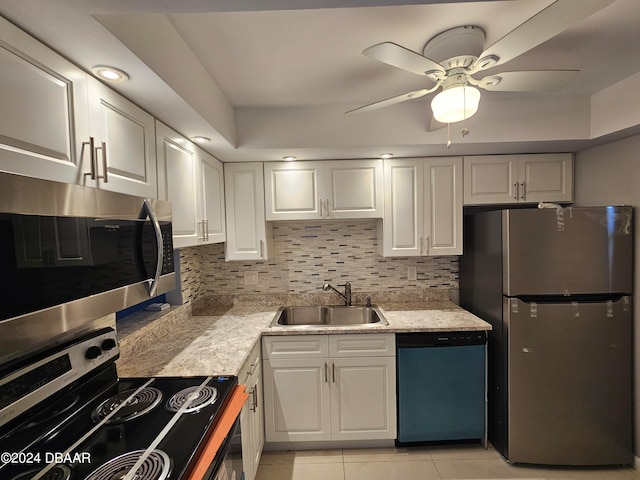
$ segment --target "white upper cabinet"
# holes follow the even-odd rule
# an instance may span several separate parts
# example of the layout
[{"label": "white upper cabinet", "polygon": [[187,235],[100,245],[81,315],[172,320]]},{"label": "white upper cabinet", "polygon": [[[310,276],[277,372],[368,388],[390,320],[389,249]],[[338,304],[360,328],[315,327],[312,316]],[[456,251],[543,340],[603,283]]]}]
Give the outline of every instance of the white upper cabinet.
[{"label": "white upper cabinet", "polygon": [[226,241],[226,228],[224,194],[224,177],[223,164],[214,157],[198,148],[199,160],[199,167],[201,170],[201,184],[203,212],[202,216],[204,220],[205,243],[220,243]]},{"label": "white upper cabinet", "polygon": [[172,202],[173,234],[173,241],[176,248],[210,243],[223,242],[225,238],[224,191],[222,163],[200,149],[187,139],[160,122],[157,122],[158,181],[160,198]]},{"label": "white upper cabinet", "polygon": [[158,196],[156,166],[154,122],[153,117],[5,20],[0,17],[0,70],[3,74],[0,96],[0,170],[68,183],[87,185],[123,193],[154,198]]},{"label": "white upper cabinet", "polygon": [[107,190],[144,197],[156,198],[158,194],[157,183],[155,130],[154,119],[151,115],[92,77],[88,78],[90,138],[94,141],[94,150],[83,157],[83,175],[86,183]]},{"label": "white upper cabinet", "polygon": [[383,179],[382,160],[343,160],[339,161],[307,162],[285,162],[265,163],[265,207],[267,220],[302,220],[326,218],[381,218],[383,213]]},{"label": "white upper cabinet", "polygon": [[443,157],[424,159],[396,159],[384,161],[385,197],[384,221],[379,224],[381,243],[381,255],[389,256],[458,255],[462,253],[462,157]]},{"label": "white upper cabinet", "polygon": [[464,157],[465,176],[464,183],[464,205],[499,204],[550,202],[573,202],[573,161],[572,154],[561,154],[497,155]]},{"label": "white upper cabinet", "polygon": [[2,80],[0,92],[0,170],[15,173],[69,183],[80,183],[82,179],[80,170],[82,142],[89,139],[89,127],[87,119],[87,75],[69,62],[5,20],[0,17],[0,69]]},{"label": "white upper cabinet", "polygon": [[225,257],[227,261],[234,260],[266,260],[268,256],[267,227],[265,219],[264,200],[264,179],[262,163],[248,163],[228,163],[224,165],[226,217],[227,228],[226,236]]}]

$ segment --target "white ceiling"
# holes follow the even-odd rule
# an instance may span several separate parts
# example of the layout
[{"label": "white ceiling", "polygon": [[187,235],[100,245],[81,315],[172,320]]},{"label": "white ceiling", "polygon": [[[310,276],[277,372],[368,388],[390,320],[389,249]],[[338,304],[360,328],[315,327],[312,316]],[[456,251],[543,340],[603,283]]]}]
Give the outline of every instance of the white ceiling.
[{"label": "white ceiling", "polygon": [[[0,13],[87,70],[95,64],[110,64],[129,72],[130,82],[113,87],[186,136],[203,135],[213,139],[205,148],[222,161],[277,160],[288,154],[303,159],[374,157],[387,150],[400,156],[557,151],[572,151],[640,131],[640,98],[637,93],[640,82],[640,15],[638,0],[620,0],[496,70],[575,69],[582,71],[568,87],[550,94],[484,92],[477,115],[448,129],[429,131],[431,95],[369,113],[345,116],[344,111],[429,85],[427,79],[378,62],[360,54],[365,47],[388,40],[420,52],[430,37],[458,25],[477,25],[485,30],[487,47],[554,1],[550,0],[480,1],[268,0],[2,0]],[[463,138],[459,131],[464,125],[471,133]],[[445,147],[448,137],[454,142],[450,150]]]}]

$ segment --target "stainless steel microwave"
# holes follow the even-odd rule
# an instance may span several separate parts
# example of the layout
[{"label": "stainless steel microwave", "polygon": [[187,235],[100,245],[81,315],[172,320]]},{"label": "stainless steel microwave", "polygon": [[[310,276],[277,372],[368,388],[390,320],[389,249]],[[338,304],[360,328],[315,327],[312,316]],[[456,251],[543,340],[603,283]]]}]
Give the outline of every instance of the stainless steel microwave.
[{"label": "stainless steel microwave", "polygon": [[171,206],[168,202],[141,198],[75,185],[53,182],[0,172],[0,364],[58,338],[62,339],[81,330],[94,320],[174,289],[175,281],[171,221]]}]

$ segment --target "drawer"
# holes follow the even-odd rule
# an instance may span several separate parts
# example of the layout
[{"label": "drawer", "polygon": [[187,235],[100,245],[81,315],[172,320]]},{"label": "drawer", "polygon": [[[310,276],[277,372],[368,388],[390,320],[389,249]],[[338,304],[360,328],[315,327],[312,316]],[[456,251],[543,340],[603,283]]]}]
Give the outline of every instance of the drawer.
[{"label": "drawer", "polygon": [[355,334],[333,335],[329,335],[329,345],[330,357],[348,357],[381,356],[395,356],[395,335],[391,333],[387,334]]},{"label": "drawer", "polygon": [[280,359],[300,357],[305,358],[327,358],[329,351],[327,335],[295,335],[293,336],[269,336],[263,337],[263,349],[262,354],[264,359]]},{"label": "drawer", "polygon": [[256,342],[244,363],[240,369],[238,375],[238,383],[246,385],[250,378],[259,368],[261,360],[261,342]]}]

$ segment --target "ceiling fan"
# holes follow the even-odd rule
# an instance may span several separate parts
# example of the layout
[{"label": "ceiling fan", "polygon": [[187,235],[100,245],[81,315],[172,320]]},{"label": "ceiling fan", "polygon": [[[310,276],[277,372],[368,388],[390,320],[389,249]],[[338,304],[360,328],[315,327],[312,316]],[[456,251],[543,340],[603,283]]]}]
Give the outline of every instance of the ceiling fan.
[{"label": "ceiling fan", "polygon": [[362,113],[424,96],[443,88],[432,100],[433,119],[444,124],[465,120],[477,112],[480,98],[480,89],[492,91],[551,91],[560,89],[567,84],[578,74],[579,70],[547,70],[502,72],[478,78],[474,77],[481,72],[509,61],[557,35],[572,25],[586,18],[612,3],[615,0],[557,0],[487,48],[484,47],[485,33],[480,27],[471,25],[457,27],[441,33],[429,40],[420,54],[392,42],[379,43],[364,50],[363,54],[380,62],[426,77],[435,84],[430,87],[406,93],[351,110],[345,113]]}]

